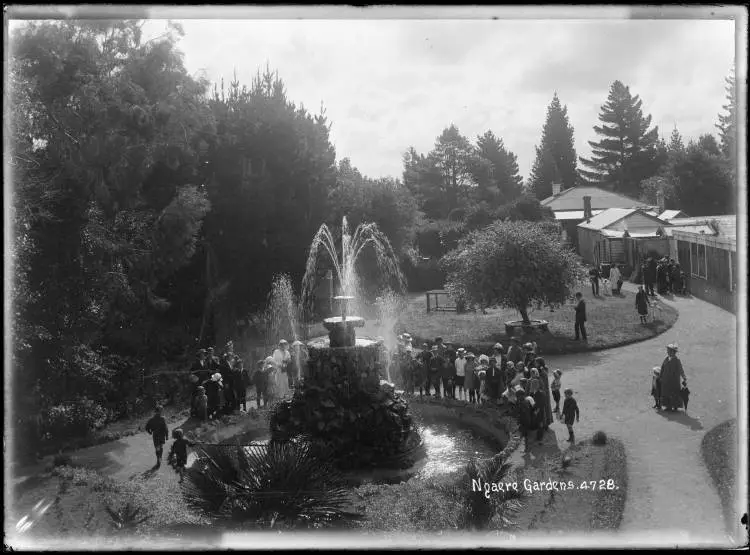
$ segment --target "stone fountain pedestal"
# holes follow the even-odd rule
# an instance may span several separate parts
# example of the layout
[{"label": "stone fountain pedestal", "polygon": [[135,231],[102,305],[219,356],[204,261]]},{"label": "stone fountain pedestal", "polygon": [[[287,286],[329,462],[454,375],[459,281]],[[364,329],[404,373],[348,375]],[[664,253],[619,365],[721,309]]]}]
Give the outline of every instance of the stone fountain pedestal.
[{"label": "stone fountain pedestal", "polygon": [[312,444],[318,455],[333,462],[345,470],[377,466],[388,468],[409,468],[421,452],[421,439],[416,431],[405,399],[395,392],[392,386],[382,381],[384,370],[384,350],[381,343],[365,338],[357,338],[354,332],[355,328],[364,325],[364,319],[355,316],[345,317],[341,316],[324,321],[330,336],[311,341],[308,345],[309,358],[307,376],[291,400],[283,401],[277,405],[271,419],[272,440],[285,441],[304,435]]}]

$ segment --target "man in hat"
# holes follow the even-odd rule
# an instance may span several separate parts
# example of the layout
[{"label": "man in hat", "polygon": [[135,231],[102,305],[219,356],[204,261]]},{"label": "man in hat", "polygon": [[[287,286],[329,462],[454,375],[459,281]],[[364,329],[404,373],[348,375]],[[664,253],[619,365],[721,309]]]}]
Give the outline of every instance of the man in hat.
[{"label": "man in hat", "polygon": [[524,360],[524,356],[519,338],[513,337],[511,340],[512,344],[508,351],[507,356],[507,360],[515,364]]},{"label": "man in hat", "polygon": [[427,384],[427,394],[430,395],[431,386],[435,388],[435,398],[440,398],[440,381],[444,359],[442,358],[438,344],[431,347],[431,356],[429,360]]},{"label": "man in hat", "polygon": [[209,418],[214,418],[218,413],[220,402],[220,396],[222,387],[221,380],[221,373],[215,373],[201,385],[205,388],[207,399],[207,412]]},{"label": "man in hat", "polygon": [[667,411],[676,411],[682,404],[680,378],[682,379],[682,383],[685,387],[687,384],[686,376],[681,362],[677,356],[678,348],[676,344],[671,344],[667,346],[667,356],[662,363],[660,375],[661,393],[661,404],[665,406]]},{"label": "man in hat", "polygon": [[577,303],[575,307],[575,340],[578,341],[582,337],[583,341],[587,342],[587,336],[585,327],[586,317],[586,305],[581,292],[577,292],[575,296],[577,300]]}]

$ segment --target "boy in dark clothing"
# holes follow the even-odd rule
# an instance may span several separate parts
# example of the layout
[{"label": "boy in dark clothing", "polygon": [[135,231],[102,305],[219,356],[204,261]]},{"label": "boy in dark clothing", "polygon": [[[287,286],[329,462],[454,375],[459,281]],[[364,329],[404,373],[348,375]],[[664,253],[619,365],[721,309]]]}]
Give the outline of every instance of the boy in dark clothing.
[{"label": "boy in dark clothing", "polygon": [[247,373],[244,368],[244,361],[239,356],[235,355],[235,358],[233,370],[233,378],[235,410],[240,410],[241,407],[247,413],[246,402],[246,391],[248,383]]},{"label": "boy in dark clothing", "polygon": [[157,457],[156,468],[160,467],[163,454],[163,448],[167,438],[168,438],[168,429],[166,421],[162,415],[162,411],[161,407],[156,407],[154,416],[148,421],[145,427],[145,431],[151,435],[155,449],[156,459]]},{"label": "boy in dark clothing", "polygon": [[573,390],[569,388],[564,390],[565,399],[562,412],[563,418],[569,432],[568,442],[574,443],[574,437],[573,424],[579,421],[579,409],[576,401],[573,397]]},{"label": "boy in dark clothing", "polygon": [[579,340],[579,336],[583,338],[583,341],[587,341],[587,336],[585,328],[586,316],[586,306],[581,294],[579,291],[575,296],[577,300],[577,303],[575,307],[575,340]]},{"label": "boy in dark clothing", "polygon": [[215,378],[216,374],[202,384],[206,392],[207,398],[207,413],[209,418],[214,418],[217,414],[219,410],[221,385],[220,387],[219,380]]},{"label": "boy in dark clothing", "polygon": [[267,396],[268,380],[268,375],[264,369],[264,359],[257,362],[256,370],[253,375],[253,382],[256,388],[256,400],[258,409],[261,409],[261,398],[263,401],[263,406],[265,407],[268,400]]},{"label": "boy in dark clothing", "polygon": [[488,385],[488,391],[491,400],[496,401],[504,389],[501,389],[501,385],[503,377],[501,372],[497,365],[497,360],[493,357],[489,359],[489,366],[486,372],[486,377]]},{"label": "boy in dark clothing", "polygon": [[230,414],[234,411],[235,405],[235,398],[234,375],[232,368],[232,354],[227,351],[221,361],[219,373],[221,374],[223,385],[223,391],[225,399],[225,405],[224,410]]},{"label": "boy in dark clothing", "polygon": [[174,441],[168,455],[168,463],[173,467],[180,477],[179,482],[182,483],[184,478],[184,473],[187,463],[187,446],[193,447],[196,443],[186,439],[185,440],[183,432],[180,428],[173,431],[173,437]]},{"label": "boy in dark clothing", "polygon": [[440,398],[440,381],[443,364],[443,359],[440,355],[439,349],[437,345],[433,345],[431,352],[431,357],[429,361],[427,388],[427,393],[429,396],[431,387],[434,386],[435,390],[435,398]]}]

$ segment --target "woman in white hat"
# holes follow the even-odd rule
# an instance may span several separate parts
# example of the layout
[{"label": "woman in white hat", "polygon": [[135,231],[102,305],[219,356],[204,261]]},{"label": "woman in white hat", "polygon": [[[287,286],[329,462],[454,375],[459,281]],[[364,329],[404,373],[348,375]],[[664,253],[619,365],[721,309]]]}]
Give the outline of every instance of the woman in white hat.
[{"label": "woman in white hat", "polygon": [[668,411],[674,411],[683,406],[681,392],[680,377],[684,386],[687,384],[686,376],[681,362],[677,356],[678,348],[676,344],[671,344],[666,347],[667,351],[667,356],[664,360],[661,366],[660,378],[661,386],[661,405],[664,405]]},{"label": "woman in white hat", "polygon": [[289,382],[289,377],[291,361],[291,354],[289,350],[288,340],[282,339],[278,342],[278,346],[274,351],[272,357],[278,371],[275,373],[277,385],[277,392],[280,399],[290,395],[291,389]]}]

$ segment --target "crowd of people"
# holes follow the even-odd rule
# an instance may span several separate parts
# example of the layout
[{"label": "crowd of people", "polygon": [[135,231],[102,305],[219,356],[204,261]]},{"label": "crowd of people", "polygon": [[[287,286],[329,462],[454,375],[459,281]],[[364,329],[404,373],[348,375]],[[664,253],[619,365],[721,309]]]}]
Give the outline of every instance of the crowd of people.
[{"label": "crowd of people", "polygon": [[247,411],[247,389],[255,385],[258,409],[274,401],[289,397],[299,381],[307,359],[306,349],[301,341],[296,341],[290,346],[287,340],[281,339],[271,355],[257,362],[253,371],[246,369],[242,357],[234,353],[233,342],[228,342],[221,357],[215,356],[213,347],[198,350],[195,361],[190,369],[191,381],[195,386],[193,392],[191,415],[203,421],[216,418],[222,414],[229,414],[240,410]]},{"label": "crowd of people", "polygon": [[[491,355],[482,354],[478,356],[462,347],[455,348],[450,342],[444,342],[441,337],[436,338],[431,346],[424,342],[419,352],[413,348],[411,336],[406,332],[400,336],[394,375],[397,386],[402,386],[406,395],[433,396],[467,401],[472,404],[487,405],[515,405],[518,410],[521,431],[527,446],[530,433],[535,430],[539,442],[554,420],[554,413],[568,426],[569,436],[568,441],[574,441],[573,424],[578,418],[578,409],[572,390],[564,390],[565,399],[560,412],[561,370],[550,371],[542,357],[538,356],[538,348],[535,342],[522,344],[518,338],[513,338],[507,351],[500,343],[494,344]],[[555,402],[554,411],[551,404],[553,398]]]},{"label": "crowd of people", "polygon": [[646,292],[650,296],[655,296],[656,293],[663,294],[667,293],[678,294],[686,294],[688,287],[687,275],[682,270],[679,263],[668,257],[663,257],[657,260],[653,257],[649,257],[641,264],[641,271]]}]

